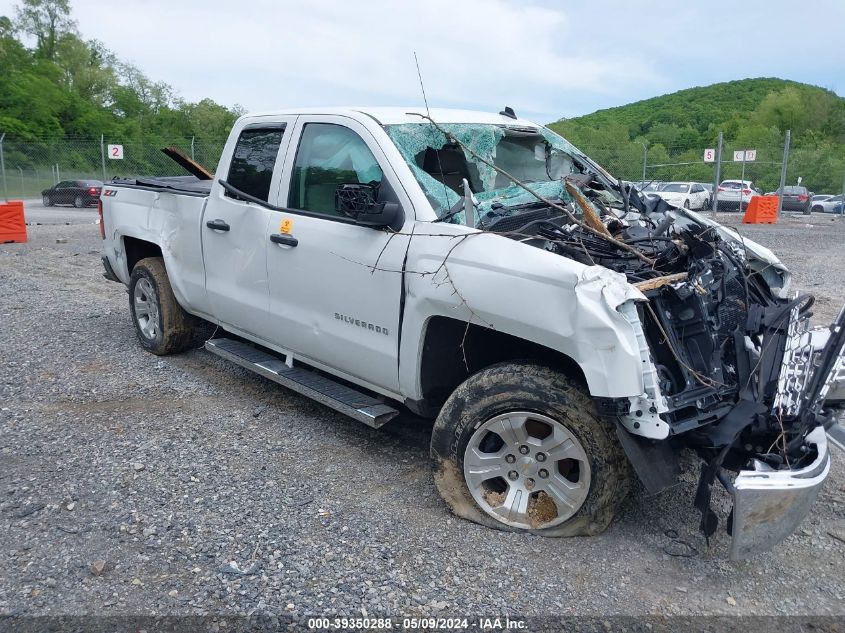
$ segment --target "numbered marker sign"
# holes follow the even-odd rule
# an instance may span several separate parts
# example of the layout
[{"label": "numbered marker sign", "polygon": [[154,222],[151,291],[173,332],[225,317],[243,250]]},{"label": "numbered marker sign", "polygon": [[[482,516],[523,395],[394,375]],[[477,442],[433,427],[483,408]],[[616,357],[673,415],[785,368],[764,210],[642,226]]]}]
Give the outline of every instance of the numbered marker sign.
[{"label": "numbered marker sign", "polygon": [[753,149],[749,150],[744,150],[734,151],[734,162],[748,162],[756,160],[756,150]]},{"label": "numbered marker sign", "polygon": [[107,147],[107,154],[109,159],[118,160],[118,159],[122,160],[124,157],[124,150],[122,145],[114,144],[109,144]]},{"label": "numbered marker sign", "polygon": [[704,162],[715,162],[715,149],[709,148],[704,150],[703,158]]}]

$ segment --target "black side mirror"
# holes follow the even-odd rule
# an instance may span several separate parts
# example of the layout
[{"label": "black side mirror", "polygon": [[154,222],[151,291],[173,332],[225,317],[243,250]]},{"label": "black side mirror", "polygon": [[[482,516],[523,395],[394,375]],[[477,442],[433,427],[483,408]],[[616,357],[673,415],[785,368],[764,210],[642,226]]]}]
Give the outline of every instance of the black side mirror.
[{"label": "black side mirror", "polygon": [[377,186],[370,184],[349,183],[337,185],[335,196],[335,206],[337,211],[353,219],[357,219],[358,215],[365,213],[371,213],[376,212],[377,206]]},{"label": "black side mirror", "polygon": [[383,227],[393,225],[399,214],[400,206],[392,202],[377,202],[378,186],[373,184],[346,183],[337,186],[335,194],[335,207],[338,212],[355,220],[358,224],[375,227]]}]

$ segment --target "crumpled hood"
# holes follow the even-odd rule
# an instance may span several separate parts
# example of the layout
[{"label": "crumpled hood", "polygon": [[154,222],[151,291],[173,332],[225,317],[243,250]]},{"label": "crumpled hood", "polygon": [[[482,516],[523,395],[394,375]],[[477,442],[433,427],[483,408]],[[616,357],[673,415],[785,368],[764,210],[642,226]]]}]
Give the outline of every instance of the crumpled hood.
[{"label": "crumpled hood", "polygon": [[748,258],[749,266],[763,277],[775,296],[784,298],[788,296],[791,283],[791,273],[771,250],[741,235],[734,229],[724,226],[713,220],[690,210],[679,207],[671,212],[676,215],[706,226],[716,227],[721,237],[726,241],[737,245],[746,252]]}]

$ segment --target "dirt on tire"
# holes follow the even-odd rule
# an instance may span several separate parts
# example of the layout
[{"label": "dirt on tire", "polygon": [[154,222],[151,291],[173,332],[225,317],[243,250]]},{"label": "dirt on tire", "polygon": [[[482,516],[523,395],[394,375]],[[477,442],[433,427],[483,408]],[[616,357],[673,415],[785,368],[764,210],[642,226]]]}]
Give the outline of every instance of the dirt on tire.
[{"label": "dirt on tire", "polygon": [[[551,537],[595,535],[605,530],[622,505],[630,489],[633,475],[630,465],[610,423],[598,416],[585,388],[555,369],[530,362],[509,362],[494,365],[475,374],[458,387],[446,402],[434,426],[431,445],[435,484],[441,496],[456,515],[488,527],[503,530],[516,530],[493,518],[478,506],[465,482],[463,474],[463,453],[475,428],[495,415],[519,409],[541,413],[559,421],[578,437],[588,454],[592,474],[588,497],[573,517],[557,526],[520,531]],[[541,525],[551,512],[548,502],[535,498],[531,512],[533,521]]]},{"label": "dirt on tire", "polygon": [[[172,290],[163,259],[159,257],[141,259],[134,267],[130,278],[129,291],[130,312],[139,342],[148,351],[157,355],[167,355],[183,352],[195,346],[195,337],[201,323],[180,306]],[[151,282],[156,292],[160,319],[160,329],[155,339],[148,339],[139,329],[133,300],[135,286],[142,277]]]}]

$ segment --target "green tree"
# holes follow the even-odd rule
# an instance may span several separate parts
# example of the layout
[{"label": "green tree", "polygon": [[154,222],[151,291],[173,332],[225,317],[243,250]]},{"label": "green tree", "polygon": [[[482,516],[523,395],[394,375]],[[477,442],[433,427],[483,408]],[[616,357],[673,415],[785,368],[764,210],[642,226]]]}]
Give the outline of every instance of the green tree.
[{"label": "green tree", "polygon": [[98,106],[106,106],[110,101],[110,93],[118,83],[115,71],[116,58],[98,41],[84,42],[76,34],[66,33],[58,40],[55,63],[62,71],[61,79],[63,86],[69,91],[75,92],[82,98]]},{"label": "green tree", "polygon": [[798,90],[793,87],[788,87],[780,91],[767,94],[757,108],[752,118],[763,126],[768,127],[774,126],[782,132],[789,130],[797,133],[804,130],[807,126],[807,112],[804,101]]},{"label": "green tree", "polygon": [[37,54],[41,57],[50,60],[54,59],[58,42],[63,33],[76,33],[76,24],[70,17],[70,11],[69,0],[21,0],[21,4],[17,9],[17,27],[22,31],[35,37],[37,41]]}]

